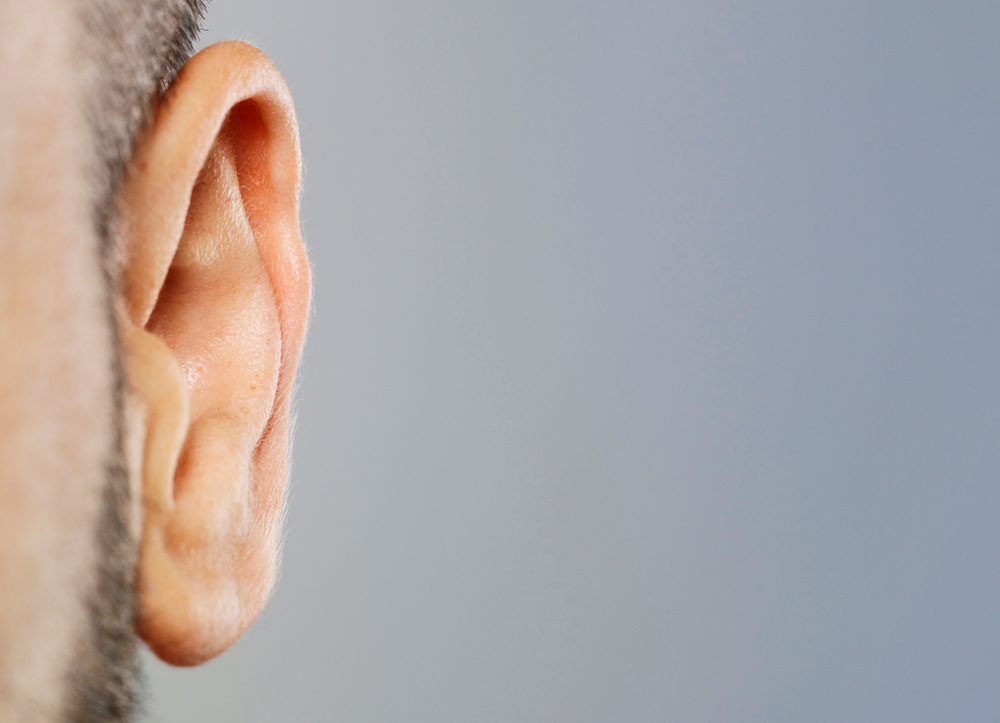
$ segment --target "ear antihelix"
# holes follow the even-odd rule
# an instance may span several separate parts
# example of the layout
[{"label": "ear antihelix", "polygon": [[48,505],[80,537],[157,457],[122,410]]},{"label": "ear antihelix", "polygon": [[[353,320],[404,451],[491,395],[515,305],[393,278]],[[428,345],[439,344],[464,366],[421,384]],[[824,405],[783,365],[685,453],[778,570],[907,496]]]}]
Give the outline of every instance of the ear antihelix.
[{"label": "ear antihelix", "polygon": [[[179,365],[189,403],[189,423],[174,476],[172,513],[164,520],[160,538],[190,605],[175,612],[186,637],[207,617],[215,639],[227,624],[231,629],[221,642],[242,632],[246,610],[260,605],[261,588],[269,588],[273,553],[261,544],[258,526],[263,522],[257,496],[285,480],[263,479],[254,466],[254,454],[274,407],[281,365],[281,331],[274,294],[247,216],[229,133],[224,129],[194,188],[183,235],[146,329],[166,344]],[[169,603],[176,606],[177,595],[171,594]]]}]

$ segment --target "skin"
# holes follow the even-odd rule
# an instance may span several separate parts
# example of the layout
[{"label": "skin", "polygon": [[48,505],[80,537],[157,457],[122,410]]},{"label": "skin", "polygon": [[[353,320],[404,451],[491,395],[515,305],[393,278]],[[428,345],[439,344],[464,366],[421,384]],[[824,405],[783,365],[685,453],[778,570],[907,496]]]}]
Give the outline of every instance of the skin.
[{"label": "skin", "polygon": [[59,720],[66,700],[66,681],[86,624],[86,604],[99,558],[95,542],[107,470],[116,439],[115,360],[120,359],[126,377],[124,435],[134,508],[131,516],[136,548],[136,633],[165,661],[188,666],[210,659],[232,645],[260,613],[274,584],[285,487],[292,393],[309,311],[310,271],[298,224],[301,159],[293,104],[281,76],[260,52],[243,43],[224,43],[202,51],[182,70],[137,145],[120,193],[116,231],[122,241],[122,260],[110,301],[91,221],[78,69],[68,51],[74,19],[62,2],[42,0],[6,10],[0,28],[0,266],[0,607],[0,720]]},{"label": "skin", "polygon": [[[0,663],[0,707],[28,711],[39,720],[52,719],[61,704],[61,681],[86,614],[80,594],[94,565],[93,529],[98,518],[107,452],[112,442],[112,337],[103,308],[101,273],[96,254],[96,238],[88,222],[88,202],[83,184],[82,127],[68,53],[71,19],[61,3],[42,1],[41,8],[18,6],[0,26],[0,97],[4,98],[0,120],[0,471]],[[36,11],[45,12],[47,23],[37,23]]]},{"label": "skin", "polygon": [[260,52],[243,43],[222,43],[195,56],[175,82],[176,92],[160,109],[151,133],[142,140],[123,194],[123,233],[127,240],[123,319],[127,365],[138,406],[146,410],[143,502],[146,514],[139,563],[140,633],[158,655],[175,664],[197,664],[230,646],[258,615],[269,595],[275,574],[279,528],[287,474],[287,451],[293,381],[304,337],[310,290],[309,267],[297,224],[301,164],[297,128],[290,95],[278,72]]}]

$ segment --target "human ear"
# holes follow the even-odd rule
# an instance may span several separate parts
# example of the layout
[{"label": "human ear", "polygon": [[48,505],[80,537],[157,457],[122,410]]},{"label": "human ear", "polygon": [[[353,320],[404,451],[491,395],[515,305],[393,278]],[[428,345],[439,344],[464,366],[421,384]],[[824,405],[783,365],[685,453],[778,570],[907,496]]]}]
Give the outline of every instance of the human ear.
[{"label": "human ear", "polygon": [[188,62],[160,104],[150,127],[138,143],[120,195],[121,234],[124,244],[119,327],[128,387],[130,433],[135,451],[132,466],[141,481],[142,525],[137,577],[137,632],[161,659],[177,665],[196,665],[222,652],[242,634],[262,610],[275,580],[285,486],[293,383],[303,341],[310,297],[310,271],[297,220],[301,167],[297,125],[290,94],[279,73],[264,55],[247,44],[230,42],[206,48]]}]

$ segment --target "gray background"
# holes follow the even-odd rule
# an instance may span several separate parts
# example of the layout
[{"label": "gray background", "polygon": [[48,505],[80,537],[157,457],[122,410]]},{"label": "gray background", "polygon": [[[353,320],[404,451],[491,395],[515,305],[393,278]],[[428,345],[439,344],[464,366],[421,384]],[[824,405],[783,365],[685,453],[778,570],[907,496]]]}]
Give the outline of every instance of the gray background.
[{"label": "gray background", "polygon": [[1000,4],[993,2],[502,2],[364,0],[244,2],[212,0],[205,39],[248,38],[274,57],[297,97],[307,169],[303,221],[316,271],[315,312],[303,370],[283,579],[266,613],[240,644],[204,668],[175,671],[151,660],[150,720],[163,722],[798,721],[995,721],[1000,719],[1000,357]]}]

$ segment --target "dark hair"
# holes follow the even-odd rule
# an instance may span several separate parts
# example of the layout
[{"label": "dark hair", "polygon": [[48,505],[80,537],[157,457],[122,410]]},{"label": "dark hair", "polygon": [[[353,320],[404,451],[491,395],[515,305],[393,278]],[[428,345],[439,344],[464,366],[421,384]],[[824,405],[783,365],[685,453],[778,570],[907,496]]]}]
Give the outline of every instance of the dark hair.
[{"label": "dark hair", "polygon": [[[80,4],[80,51],[85,72],[85,111],[93,144],[88,184],[93,221],[105,275],[109,325],[117,336],[114,308],[119,256],[114,230],[116,210],[115,199],[139,133],[150,120],[153,108],[191,53],[205,8],[205,0],[86,0]],[[99,564],[87,600],[89,624],[69,672],[64,720],[76,723],[113,723],[133,720],[140,711],[141,685],[135,633],[135,568],[138,542],[132,536],[130,489],[124,454],[124,377],[117,353],[115,357],[115,442],[108,459],[102,511],[95,540]]]},{"label": "dark hair", "polygon": [[94,141],[91,177],[92,201],[103,254],[114,253],[109,226],[115,215],[114,200],[137,136],[149,120],[157,98],[164,94],[177,73],[192,53],[206,6],[205,0],[90,0],[82,4],[82,54],[88,71],[86,115]]}]

